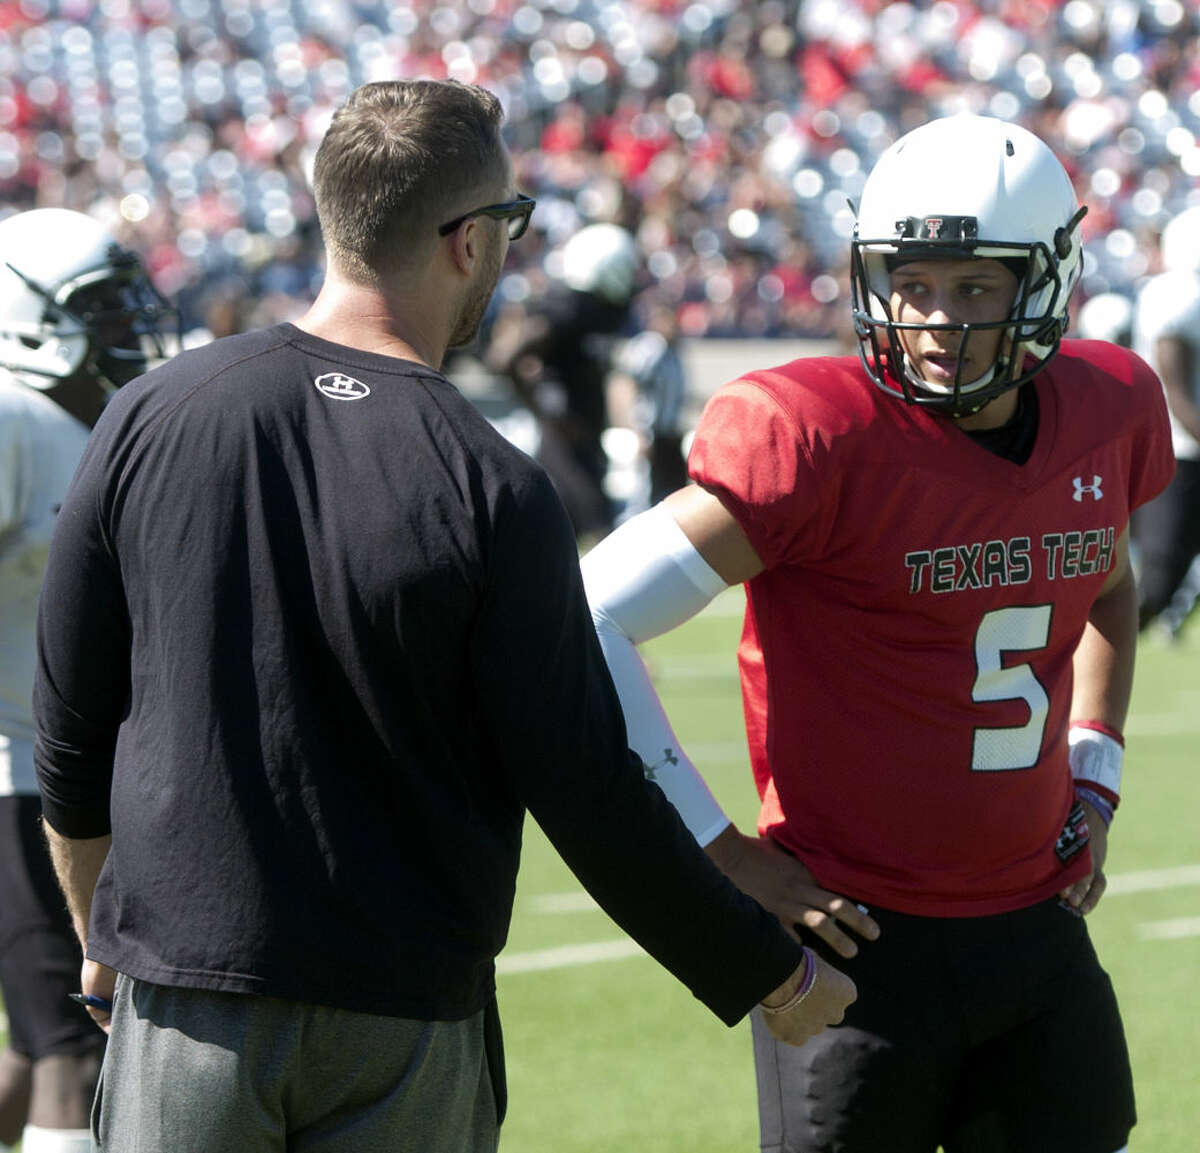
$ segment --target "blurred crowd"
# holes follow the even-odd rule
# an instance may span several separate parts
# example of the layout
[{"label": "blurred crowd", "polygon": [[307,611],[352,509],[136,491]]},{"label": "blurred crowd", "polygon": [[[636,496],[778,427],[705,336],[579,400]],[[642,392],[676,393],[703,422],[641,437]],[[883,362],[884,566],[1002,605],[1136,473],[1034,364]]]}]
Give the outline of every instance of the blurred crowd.
[{"label": "blurred crowd", "polygon": [[1064,159],[1090,212],[1083,225],[1087,253],[1081,296],[1131,292],[1154,268],[1157,235],[1170,217],[1200,198],[1200,10],[1181,0],[947,0],[886,3],[876,0],[455,0],[0,0],[0,212],[60,204],[97,215],[146,255],[157,284],[180,302],[189,331],[218,335],[293,317],[322,278],[307,169],[332,110],[361,82],[404,76],[447,76],[485,85],[503,98],[521,189],[539,199],[529,236],[514,248],[493,308],[518,307],[553,279],[562,243],[587,221],[617,221],[634,233],[642,260],[640,310],[672,310],[682,336],[844,337],[848,319],[845,262],[855,200],[875,156],[898,135],[929,118],[967,109],[1021,122],[1046,139]]}]

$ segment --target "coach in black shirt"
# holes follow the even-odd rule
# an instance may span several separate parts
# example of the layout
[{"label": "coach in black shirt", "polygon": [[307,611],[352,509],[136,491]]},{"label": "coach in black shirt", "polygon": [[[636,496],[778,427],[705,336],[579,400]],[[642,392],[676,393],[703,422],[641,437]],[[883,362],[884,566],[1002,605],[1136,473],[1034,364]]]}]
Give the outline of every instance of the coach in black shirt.
[{"label": "coach in black shirt", "polygon": [[[508,249],[526,226],[534,203],[516,193],[496,98],[473,86],[428,81],[366,84],[339,111],[316,156],[314,186],[330,264],[324,289],[303,319],[191,350],[123,389],[103,413],[60,517],[41,602],[36,759],[50,844],[87,956],[83,992],[113,1000],[109,1049],[96,1111],[99,1149],[249,1153],[271,1149],[471,1151],[494,1149],[505,1103],[492,965],[508,931],[526,807],[600,904],[727,1023],[759,1001],[785,1003],[801,987],[807,968],[798,943],[709,863],[631,752],[583,595],[571,528],[544,472],[500,437],[438,371],[446,348],[473,337]],[[774,1018],[783,1037],[799,1040],[840,1016],[850,983]]]}]

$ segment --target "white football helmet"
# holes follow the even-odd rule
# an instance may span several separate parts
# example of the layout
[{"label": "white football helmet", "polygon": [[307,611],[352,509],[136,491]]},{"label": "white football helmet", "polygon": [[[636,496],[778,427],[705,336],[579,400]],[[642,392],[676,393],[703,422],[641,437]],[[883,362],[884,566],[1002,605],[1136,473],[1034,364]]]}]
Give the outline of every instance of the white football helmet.
[{"label": "white football helmet", "polygon": [[597,295],[616,305],[625,304],[633,295],[639,262],[636,244],[629,232],[615,224],[599,223],[586,226],[569,239],[562,249],[562,273],[564,282],[572,289]]},{"label": "white football helmet", "polygon": [[[1081,246],[1076,230],[1087,208],[1079,208],[1067,171],[1044,142],[1021,126],[989,117],[961,114],[929,122],[900,138],[881,155],[864,186],[851,248],[852,313],[862,362],[876,384],[891,395],[959,417],[976,412],[996,396],[1027,381],[1056,354],[1067,323],[1067,303],[1082,271]],[[1009,318],[992,324],[898,324],[891,315],[889,269],[904,260],[955,259],[999,259],[1018,274],[1019,286]],[[953,384],[923,380],[907,365],[898,334],[903,328],[961,332],[960,354],[974,330],[1006,329],[994,365],[979,378],[962,380],[961,366]]]},{"label": "white football helmet", "polygon": [[1164,270],[1171,271],[1200,272],[1200,204],[1183,210],[1169,221],[1163,229],[1160,239],[1160,248]]},{"label": "white football helmet", "polygon": [[146,370],[149,356],[165,356],[164,334],[172,329],[178,334],[178,313],[152,284],[135,254],[120,246],[100,223],[80,212],[49,207],[22,212],[0,220],[0,363],[33,388],[48,389],[77,374],[87,374],[104,390],[116,389]]}]

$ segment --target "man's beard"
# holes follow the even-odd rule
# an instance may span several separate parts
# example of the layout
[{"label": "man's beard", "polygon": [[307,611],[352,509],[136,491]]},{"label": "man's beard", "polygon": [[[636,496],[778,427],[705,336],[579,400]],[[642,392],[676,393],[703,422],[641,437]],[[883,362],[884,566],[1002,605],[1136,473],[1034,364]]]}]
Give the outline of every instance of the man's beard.
[{"label": "man's beard", "polygon": [[459,347],[469,344],[476,337],[499,278],[503,263],[502,246],[498,243],[488,248],[484,261],[465,301],[461,313],[448,341],[449,347]]}]

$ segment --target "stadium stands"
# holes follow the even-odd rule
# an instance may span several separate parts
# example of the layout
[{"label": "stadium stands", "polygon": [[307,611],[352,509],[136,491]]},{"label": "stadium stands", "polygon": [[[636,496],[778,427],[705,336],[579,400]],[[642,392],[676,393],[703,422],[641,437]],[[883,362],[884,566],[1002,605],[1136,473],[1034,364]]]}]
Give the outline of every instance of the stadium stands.
[{"label": "stadium stands", "polygon": [[677,309],[684,336],[839,337],[846,316],[844,262],[854,200],[877,152],[920,120],[966,108],[1024,122],[1056,147],[1089,205],[1083,296],[1131,290],[1151,270],[1155,235],[1168,218],[1200,197],[1200,10],[1179,0],[946,0],[887,3],[867,0],[467,0],[463,3],[364,0],[0,0],[0,212],[57,204],[99,214],[147,253],[158,283],[181,300],[189,328],[219,333],[292,316],[321,279],[306,169],[332,109],[360,82],[404,75],[450,76],[492,87],[507,105],[520,185],[540,200],[530,237],[515,251],[496,303],[519,302],[554,272],[557,245],[586,219],[617,219],[634,229],[646,263],[647,295]]}]

